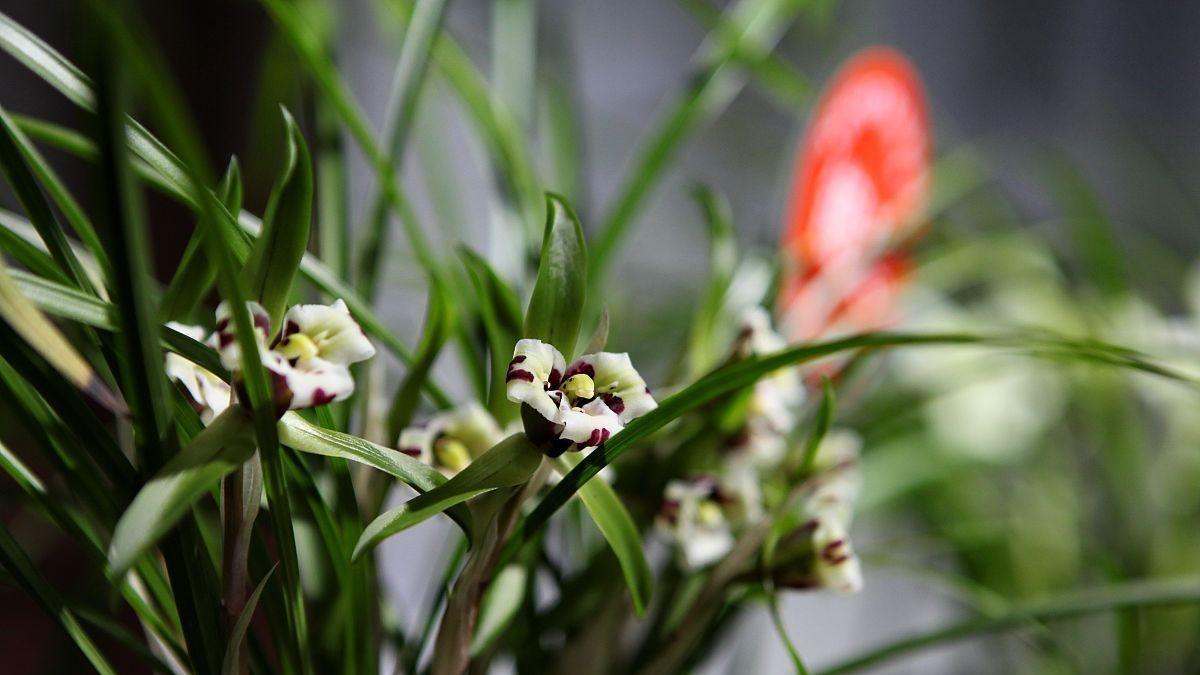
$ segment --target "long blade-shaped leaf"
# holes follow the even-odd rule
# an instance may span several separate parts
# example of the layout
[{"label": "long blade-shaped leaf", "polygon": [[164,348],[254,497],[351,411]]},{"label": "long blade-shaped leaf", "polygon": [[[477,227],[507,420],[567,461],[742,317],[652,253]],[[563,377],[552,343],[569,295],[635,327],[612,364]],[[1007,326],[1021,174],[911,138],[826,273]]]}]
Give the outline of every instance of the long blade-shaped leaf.
[{"label": "long blade-shaped leaf", "polygon": [[580,328],[587,281],[588,261],[586,246],[581,224],[568,205],[559,197],[548,194],[546,210],[547,214],[537,278],[526,312],[523,337],[535,338],[554,345],[568,357],[573,355]]},{"label": "long blade-shaped leaf", "polygon": [[1124,608],[1194,605],[1200,601],[1200,579],[1193,577],[1177,579],[1137,581],[1077,592],[1043,600],[1025,603],[997,616],[971,618],[926,632],[912,635],[878,647],[822,671],[822,675],[831,675],[858,671],[919,650],[979,635],[997,633],[1028,625],[1032,622],[1064,619]]},{"label": "long blade-shaped leaf", "polygon": [[16,282],[9,273],[4,261],[0,258],[0,317],[49,363],[71,383],[99,403],[115,413],[121,414],[126,411],[125,404],[103,382],[65,337],[20,290]]},{"label": "long blade-shaped leaf", "polygon": [[47,612],[71,638],[79,648],[93,668],[103,675],[114,675],[117,671],[110,665],[56,592],[40,573],[6,528],[0,523],[0,563],[19,584],[42,605]]},{"label": "long blade-shaped leaf", "polygon": [[262,593],[277,567],[272,568],[260,581],[247,599],[243,608],[230,630],[228,642],[222,667],[222,675],[236,675],[238,671],[239,655],[241,644],[244,639],[260,597]]},{"label": "long blade-shaped leaf", "polygon": [[742,389],[767,374],[780,368],[810,361],[836,353],[854,349],[904,346],[969,344],[1020,350],[1038,357],[1086,361],[1151,373],[1199,388],[1200,384],[1189,376],[1159,365],[1133,351],[1090,340],[1073,340],[1045,334],[1002,335],[869,333],[819,343],[800,345],[767,356],[745,360],[717,370],[662,401],[658,408],[634,420],[576,466],[541,501],[523,525],[524,537],[528,538],[584,484],[612,461],[638,442],[677,418],[717,398]]},{"label": "long blade-shaped leaf", "polygon": [[521,432],[511,436],[472,461],[465,469],[437,488],[420,495],[400,506],[379,516],[366,527],[354,551],[354,558],[358,557],[384,539],[482,493],[494,489],[518,485],[527,480],[541,464],[542,455]]},{"label": "long blade-shaped leaf", "polygon": [[310,156],[302,134],[291,114],[283,110],[287,136],[284,168],[272,192],[263,221],[263,228],[253,248],[245,269],[245,277],[250,295],[261,303],[276,326],[281,321],[298,267],[308,246],[313,196],[313,176]]},{"label": "long blade-shaped leaf", "polygon": [[805,4],[804,0],[740,0],[727,9],[730,24],[738,27],[737,35],[725,35],[729,30],[716,30],[698,54],[699,72],[689,80],[689,86],[645,140],[608,213],[602,222],[592,250],[592,288],[602,283],[614,253],[625,237],[633,221],[685,139],[693,132],[720,114],[744,87],[746,77],[735,61],[739,53],[771,51],[795,15]]},{"label": "long blade-shaped leaf", "polygon": [[253,429],[245,410],[235,406],[222,413],[199,435],[165,465],[138,493],[117,524],[109,550],[109,565],[113,576],[119,577],[202,497],[210,492],[222,477],[242,464],[254,453]]},{"label": "long blade-shaped leaf", "polygon": [[[646,560],[641,538],[635,523],[611,486],[603,480],[595,480],[587,483],[580,488],[578,494],[585,507],[617,558],[630,591],[636,613],[640,616],[644,611],[652,593],[653,576]],[[565,475],[576,463],[573,458],[563,456],[556,460],[556,468]]]},{"label": "long blade-shaped leaf", "polygon": [[[414,7],[411,20],[406,29],[392,84],[392,92],[388,107],[389,111],[384,131],[384,147],[396,163],[401,165],[427,71],[431,51],[445,14],[447,0],[419,0]],[[365,298],[374,299],[383,256],[388,210],[387,194],[381,185],[375,185],[375,195],[367,203],[371,205],[367,213],[370,219],[363,229],[363,243],[360,248],[359,269],[359,288]]]},{"label": "long blade-shaped leaf", "polygon": [[[295,413],[286,413],[281,420],[278,427],[281,443],[302,452],[350,460],[375,468],[392,476],[421,493],[430,491],[445,483],[447,479],[432,467],[395,450],[383,447],[352,435],[316,426]],[[469,538],[472,533],[472,518],[467,508],[459,506],[447,510],[447,514],[460,525]]]}]

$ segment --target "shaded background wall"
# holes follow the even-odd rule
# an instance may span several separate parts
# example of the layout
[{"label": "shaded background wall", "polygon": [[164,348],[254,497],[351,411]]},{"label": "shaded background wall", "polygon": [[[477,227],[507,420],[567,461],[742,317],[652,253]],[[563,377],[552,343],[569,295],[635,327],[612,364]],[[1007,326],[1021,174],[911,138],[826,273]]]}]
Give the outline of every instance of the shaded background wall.
[{"label": "shaded background wall", "polygon": [[[908,53],[924,75],[933,105],[938,145],[947,150],[965,142],[978,144],[1033,226],[1055,237],[1055,211],[1036,181],[1040,157],[1057,152],[1077,163],[1125,233],[1151,232],[1189,260],[1196,254],[1200,133],[1200,4],[1182,1],[1132,3],[1119,0],[963,0],[937,3],[912,0],[850,0],[837,5],[827,26],[797,25],[778,52],[818,84],[850,53],[871,43],[889,43]],[[683,330],[671,322],[687,308],[680,303],[703,273],[704,240],[685,187],[694,179],[709,182],[729,194],[743,243],[768,249],[777,240],[784,182],[807,110],[786,108],[752,83],[722,117],[687,144],[627,243],[613,288],[637,296],[636,314],[662,316],[663,330]],[[634,147],[687,81],[689,60],[706,31],[684,8],[670,0],[557,0],[543,3],[542,33],[570,57],[567,69],[576,73],[586,162],[585,221],[594,221],[629,165]],[[256,3],[245,0],[207,0],[186,2],[143,2],[146,19],[190,102],[215,164],[236,153],[246,167],[248,208],[261,212],[278,154],[262,151],[261,116],[275,113],[271,94],[304,95],[297,69],[271,74],[276,90],[265,93],[252,84],[273,44],[270,21]],[[951,607],[910,585],[884,577],[869,579],[866,593],[851,600],[792,596],[787,603],[799,647],[817,665],[844,651],[864,628],[879,639],[938,621]],[[383,116],[397,45],[380,28],[370,0],[346,0],[339,30],[339,60],[365,110],[377,125]],[[5,657],[15,672],[73,672],[74,650],[57,648],[57,631],[24,594],[0,585],[0,631],[26,647]],[[467,181],[457,223],[436,223],[436,228],[478,240],[484,232],[486,169],[465,125],[443,96],[418,121],[419,134],[433,122],[450,124],[451,133],[440,140],[447,160]],[[86,121],[72,106],[9,58],[0,56],[0,106],[78,127]],[[67,0],[0,0],[0,8],[74,60],[89,29],[78,21]],[[435,559],[399,562],[397,551],[420,546],[434,550],[445,532],[429,525],[394,539],[385,547],[396,592],[418,598]],[[424,295],[417,275],[393,265],[383,315],[403,336],[417,334]],[[169,274],[193,225],[185,212],[153,197],[150,202],[159,275]],[[745,668],[772,672],[786,662],[763,616],[751,615],[738,646],[723,657]],[[489,4],[480,0],[453,1],[448,26],[481,63],[488,58]],[[79,552],[52,542],[42,551],[42,568],[64,587],[87,593],[87,579],[72,579],[70,559]],[[979,653],[957,648],[900,666],[981,664]],[[51,159],[84,198],[88,193],[86,170],[51,153]],[[409,159],[405,173],[427,223],[435,223],[430,205],[421,200],[422,168]],[[355,194],[368,194],[367,170],[359,158],[350,173]],[[1171,290],[1149,288],[1168,300]]]}]

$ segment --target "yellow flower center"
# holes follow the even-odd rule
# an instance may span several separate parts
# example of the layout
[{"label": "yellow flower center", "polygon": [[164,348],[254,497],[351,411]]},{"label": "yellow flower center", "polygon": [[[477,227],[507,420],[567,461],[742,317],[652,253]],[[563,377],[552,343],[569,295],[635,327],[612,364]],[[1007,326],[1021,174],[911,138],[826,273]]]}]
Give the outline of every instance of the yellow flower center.
[{"label": "yellow flower center", "polygon": [[581,373],[568,378],[563,385],[563,389],[571,399],[592,399],[595,395],[595,384],[593,380],[590,376]]},{"label": "yellow flower center", "polygon": [[319,347],[310,337],[303,333],[295,333],[284,340],[279,346],[277,350],[290,360],[297,359],[304,361],[319,355]]},{"label": "yellow flower center", "polygon": [[452,438],[444,437],[435,442],[434,452],[437,462],[452,472],[456,473],[462,471],[470,463],[471,459],[467,446],[462,442]]},{"label": "yellow flower center", "polygon": [[722,521],[723,517],[721,510],[718,504],[710,500],[707,500],[700,503],[697,508],[697,519],[700,524],[708,526],[717,525]]}]

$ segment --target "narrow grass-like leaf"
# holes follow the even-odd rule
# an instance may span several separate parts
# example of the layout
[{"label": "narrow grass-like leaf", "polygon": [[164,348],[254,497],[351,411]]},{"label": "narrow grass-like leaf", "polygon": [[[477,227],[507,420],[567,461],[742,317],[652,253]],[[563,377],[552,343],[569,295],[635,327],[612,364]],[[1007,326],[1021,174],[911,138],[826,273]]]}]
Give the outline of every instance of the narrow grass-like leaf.
[{"label": "narrow grass-like leaf", "polygon": [[400,506],[379,516],[367,526],[355,548],[353,557],[357,558],[383,540],[469,499],[489,490],[518,485],[527,480],[541,464],[542,455],[521,432],[507,438],[471,462],[465,469],[437,488],[420,495]]},{"label": "narrow grass-like leaf", "polygon": [[1135,581],[1070,593],[1047,599],[1022,603],[999,615],[987,617],[974,617],[926,632],[915,634],[869,650],[865,653],[821,671],[822,675],[832,675],[859,671],[916,651],[976,636],[997,633],[1029,625],[1033,621],[1049,621],[1066,619],[1125,608],[1140,608],[1194,605],[1200,601],[1200,579],[1191,577],[1176,579]]},{"label": "narrow grass-like leaf", "polygon": [[284,108],[283,113],[287,137],[284,167],[272,191],[263,220],[263,227],[255,243],[245,269],[245,279],[250,296],[261,303],[271,318],[273,325],[279,325],[285,311],[294,278],[309,241],[313,192],[313,176],[310,156],[302,134],[293,117]]},{"label": "narrow grass-like leaf", "polygon": [[798,475],[805,476],[811,472],[817,453],[824,438],[831,427],[836,407],[836,396],[831,381],[826,376],[822,381],[822,399],[815,418],[815,423],[804,447],[804,451],[801,457]]},{"label": "narrow grass-like leaf", "polygon": [[558,196],[548,194],[546,208],[547,216],[537,277],[525,316],[523,337],[538,339],[556,346],[569,359],[573,356],[580,328],[587,284],[588,260],[585,240],[580,222],[567,204]]},{"label": "narrow grass-like leaf", "polygon": [[417,220],[416,215],[398,185],[396,170],[391,158],[380,146],[376,140],[365,115],[354,99],[348,87],[329,59],[319,37],[315,35],[295,6],[282,0],[259,0],[297,53],[330,104],[334,108],[376,172],[378,182],[389,205],[398,216],[419,264],[430,273],[436,272],[438,264],[428,241]]},{"label": "narrow grass-like leaf", "polygon": [[[412,363],[412,351],[396,337],[361,298],[327,266],[314,256],[306,254],[301,261],[300,272],[306,279],[331,297],[343,299],[354,317],[366,332],[382,342],[385,347],[404,363]],[[130,162],[141,177],[168,196],[199,211],[204,212],[191,193],[191,186],[175,159],[172,169],[145,162]],[[37,137],[81,158],[93,159],[98,155],[94,143],[79,134],[47,122],[25,119],[21,126],[30,134],[38,133]],[[243,210],[237,217],[237,225],[252,237],[257,237],[261,229],[261,220]],[[443,406],[449,399],[433,381],[426,381],[426,392],[435,403]],[[243,243],[230,240],[226,243],[236,252],[250,248]],[[0,35],[3,35],[4,17],[0,13]],[[131,149],[136,148],[131,139]]]},{"label": "narrow grass-like leaf", "polygon": [[[507,236],[520,238],[513,252],[524,253],[524,241],[536,237],[536,227],[541,217],[542,200],[534,165],[516,114],[494,96],[488,80],[447,32],[443,31],[434,44],[433,53],[434,62],[459,97],[467,114],[492,160],[492,177],[500,202],[495,208],[508,211],[505,217],[524,221],[526,227],[504,232]],[[382,4],[382,8],[404,19],[403,14],[411,12],[412,1],[398,0]],[[501,267],[505,273],[516,273],[515,269]]]},{"label": "narrow grass-like leaf", "polygon": [[0,220],[0,250],[7,254],[17,263],[36,275],[50,279],[61,284],[70,284],[69,279],[64,275],[51,257],[43,249],[31,243]]},{"label": "narrow grass-like leaf", "polygon": [[688,367],[694,378],[715,365],[715,332],[725,296],[737,264],[737,248],[731,209],[724,195],[699,184],[693,191],[693,195],[701,209],[707,227],[710,250],[710,259],[709,279],[694,318],[688,344]]},{"label": "narrow grass-like leaf", "polygon": [[106,253],[89,218],[54,170],[45,160],[35,146],[30,142],[13,117],[0,107],[0,123],[25,162],[40,184],[46,189],[78,236],[98,263],[102,270],[107,270],[108,264]]},{"label": "narrow grass-like leaf", "polygon": [[[428,492],[447,482],[445,477],[432,467],[395,450],[377,445],[353,435],[316,426],[297,414],[289,412],[279,422],[279,434],[281,442],[301,452],[350,460],[375,468],[392,476],[421,493]],[[462,506],[448,509],[447,514],[460,525],[469,538],[472,528],[472,519],[469,512]]]},{"label": "narrow grass-like leaf", "polygon": [[632,168],[621,185],[611,208],[603,219],[592,249],[592,288],[602,284],[613,255],[628,232],[629,228],[685,139],[696,130],[719,115],[743,88],[746,78],[736,62],[738,54],[770,52],[805,2],[801,0],[740,0],[726,10],[729,24],[736,27],[736,35],[727,35],[729,29],[719,28],[705,44],[698,57],[699,71],[689,81],[689,86],[650,133],[638,152]]},{"label": "narrow grass-like leaf", "polygon": [[478,307],[488,341],[490,361],[488,408],[502,423],[512,419],[514,413],[513,406],[506,400],[505,385],[505,373],[513,346],[521,336],[523,319],[516,295],[511,289],[482,258],[466,247],[460,247],[459,251],[476,291]]},{"label": "narrow grass-like leaf", "polygon": [[514,563],[507,566],[498,573],[489,585],[481,602],[479,616],[470,647],[471,656],[475,657],[490,647],[516,617],[524,600],[529,576],[528,568],[518,563]]},{"label": "narrow grass-like leaf", "polygon": [[70,382],[94,400],[117,414],[124,414],[126,410],[124,402],[109,389],[67,339],[21,291],[8,271],[4,261],[0,258],[0,320],[4,321],[49,363]]},{"label": "narrow grass-like leaf", "polygon": [[[111,304],[59,283],[53,282],[19,270],[12,270],[11,276],[23,295],[45,312],[104,330],[116,330],[118,325],[115,307]],[[188,336],[164,326],[159,329],[162,346],[226,379],[228,374],[222,366],[214,350]]]},{"label": "narrow grass-like leaf", "polygon": [[1183,383],[1198,391],[1200,386],[1192,377],[1155,363],[1136,352],[1091,340],[1073,340],[1045,334],[1022,334],[1010,335],[867,333],[819,343],[800,345],[763,357],[747,359],[719,369],[660,402],[658,408],[634,420],[576,466],[544,497],[522,526],[524,538],[528,538],[584,484],[612,461],[638,442],[677,418],[721,396],[740,390],[772,371],[852,349],[927,345],[975,345],[1018,350],[1037,357],[1091,362],[1154,374]]},{"label": "narrow grass-like leaf", "polygon": [[83,290],[94,291],[91,282],[67,240],[66,234],[53,212],[22,150],[22,146],[28,147],[28,143],[7,114],[0,108],[0,168],[50,253],[65,274]]},{"label": "narrow grass-like leaf", "polygon": [[228,643],[222,665],[222,675],[236,675],[238,671],[239,653],[244,639],[262,593],[277,567],[276,565],[262,578],[250,595],[229,632]]},{"label": "narrow grass-like leaf", "polygon": [[139,492],[117,524],[109,551],[109,564],[112,575],[119,578],[143,552],[149,548],[202,497],[213,489],[222,477],[245,462],[255,451],[251,422],[244,409],[234,406],[222,413],[199,435],[166,464]]},{"label": "narrow grass-like leaf", "polygon": [[772,589],[763,588],[767,598],[768,608],[776,631],[785,647],[793,666],[796,675],[808,675],[808,672],[792,640],[787,631],[780,608],[777,593]]},{"label": "narrow grass-like leaf", "polygon": [[[431,51],[445,15],[447,0],[420,0],[416,2],[406,29],[394,75],[383,137],[383,145],[394,162],[402,165],[408,137],[417,109],[427,72]],[[365,298],[374,299],[382,264],[388,212],[388,203],[385,191],[378,183],[374,188],[375,194],[366,203],[371,205],[366,213],[369,219],[362,229],[362,242],[359,255],[359,290]]]},{"label": "narrow grass-like leaf", "polygon": [[[91,13],[129,73],[137,78],[156,121],[181,154],[184,173],[182,180],[201,212],[200,224],[209,229],[204,236],[209,255],[218,269],[218,285],[222,296],[230,305],[236,337],[241,353],[241,375],[253,413],[256,434],[263,462],[265,491],[272,506],[269,513],[282,564],[289,627],[286,646],[296,663],[307,664],[307,623],[299,574],[288,492],[276,434],[276,417],[271,387],[260,359],[253,326],[246,305],[249,296],[240,283],[233,251],[241,235],[232,219],[210,188],[215,182],[198,134],[190,121],[182,96],[164,69],[163,60],[143,37],[151,33],[126,6],[116,6],[93,0]],[[209,647],[204,655],[208,661],[219,662],[221,656]],[[115,123],[115,116],[111,116],[110,129]],[[137,147],[136,138],[129,141]]]},{"label": "narrow grass-like leaf", "polygon": [[[653,590],[653,575],[646,560],[641,537],[636,525],[611,485],[603,480],[588,481],[581,487],[578,494],[588,512],[616,556],[631,594],[635,611],[639,616],[644,613]],[[565,475],[578,461],[564,455],[555,461],[556,470]]]},{"label": "narrow grass-like leaf", "polygon": [[117,671],[111,666],[54,589],[38,571],[32,562],[6,528],[0,523],[0,561],[15,581],[21,585],[45,610],[68,635],[87,659],[91,666],[103,675],[115,675]]},{"label": "narrow grass-like leaf", "polygon": [[409,368],[389,408],[387,420],[387,439],[396,439],[402,430],[411,423],[418,404],[422,384],[427,379],[452,329],[454,320],[452,302],[442,283],[435,278],[431,278],[430,293],[423,332],[413,363]]},{"label": "narrow grass-like leaf", "polygon": [[[216,269],[204,251],[204,227],[196,227],[185,249],[178,266],[160,300],[158,314],[161,321],[184,321],[200,302],[212,289],[216,275]],[[231,158],[219,188],[219,196],[222,202],[231,213],[236,213],[241,209],[242,189],[239,164],[235,158]]]},{"label": "narrow grass-like leaf", "polygon": [[811,81],[783,58],[771,52],[742,48],[736,43],[738,28],[709,0],[679,0],[678,4],[688,10],[704,27],[730,41],[735,50],[733,57],[738,64],[746,68],[752,75],[752,83],[772,96],[780,110],[787,115],[794,115],[812,98],[814,87]]}]

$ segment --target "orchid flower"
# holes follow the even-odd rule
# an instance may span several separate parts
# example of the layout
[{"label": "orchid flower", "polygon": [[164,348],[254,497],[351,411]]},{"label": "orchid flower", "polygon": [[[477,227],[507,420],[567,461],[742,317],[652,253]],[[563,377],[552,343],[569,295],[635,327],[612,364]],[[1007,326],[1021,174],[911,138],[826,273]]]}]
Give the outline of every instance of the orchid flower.
[{"label": "orchid flower", "polygon": [[535,339],[522,339],[517,343],[506,377],[508,399],[528,406],[552,426],[552,440],[546,453],[556,457],[563,452],[600,446],[631,420],[658,407],[643,379],[633,367],[628,354],[603,352],[581,356],[567,368],[563,355],[553,346]]},{"label": "orchid flower", "polygon": [[657,528],[675,543],[683,566],[687,569],[699,569],[715,562],[731,550],[734,542],[734,532],[762,516],[761,496],[756,473],[748,471],[717,477],[704,475],[685,480],[675,480],[668,483],[656,522]]},{"label": "orchid flower", "polygon": [[[199,415],[203,423],[207,424],[229,406],[231,399],[231,387],[218,376],[176,353],[167,352],[164,365],[166,375],[181,386],[187,395],[190,403]],[[215,343],[215,336],[206,337],[206,332],[202,327],[169,322],[167,327],[201,342]]]},{"label": "orchid flower", "polygon": [[[797,424],[797,411],[804,399],[803,386],[795,367],[778,369],[758,380],[754,385],[746,412],[746,421],[742,432],[736,436],[731,445],[736,457],[761,468],[775,466],[785,455],[787,436]],[[773,353],[787,346],[786,340],[773,330],[768,313],[759,306],[747,311],[743,317],[741,330],[732,348],[732,358],[741,359]]]},{"label": "orchid flower", "polygon": [[400,434],[398,444],[399,451],[438,469],[443,475],[450,477],[461,471],[473,460],[502,440],[506,434],[489,412],[476,402],[471,402],[434,416],[426,425],[406,428]]},{"label": "orchid flower", "polygon": [[[365,360],[374,355],[375,349],[350,314],[344,302],[340,299],[331,305],[309,304],[292,306],[284,316],[282,331],[266,346],[271,335],[270,319],[259,303],[247,302],[255,328],[255,335],[262,361],[272,378],[278,408],[295,410],[309,408],[348,398],[354,392],[354,381],[349,369],[351,364]],[[234,371],[240,368],[240,349],[233,331],[229,306],[224,302],[217,308],[217,343],[222,364]]]}]

